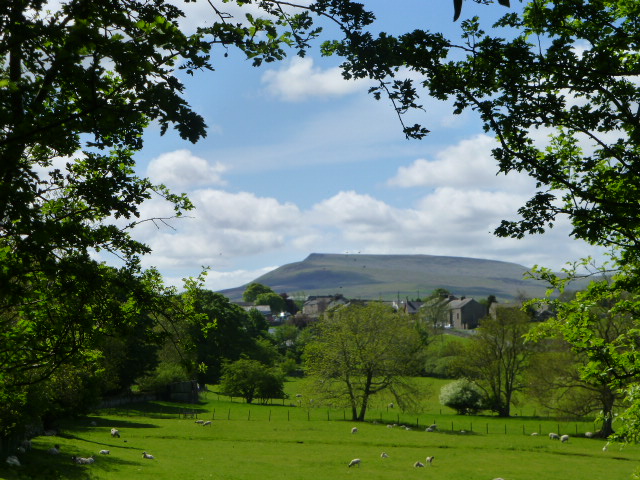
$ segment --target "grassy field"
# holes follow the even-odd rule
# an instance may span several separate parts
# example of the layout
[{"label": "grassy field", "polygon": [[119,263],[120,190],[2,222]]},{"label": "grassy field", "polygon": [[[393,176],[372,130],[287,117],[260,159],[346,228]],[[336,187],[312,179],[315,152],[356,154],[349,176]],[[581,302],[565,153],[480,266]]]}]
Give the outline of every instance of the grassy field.
[{"label": "grassy field", "polygon": [[[78,419],[62,424],[60,436],[33,438],[33,450],[20,456],[23,466],[10,468],[3,463],[0,467],[0,479],[52,479],[257,480],[328,480],[347,478],[403,480],[415,478],[489,480],[499,477],[509,480],[537,480],[541,478],[559,478],[564,480],[601,479],[629,479],[640,459],[640,449],[634,446],[622,449],[612,446],[603,453],[604,441],[579,436],[594,426],[589,422],[574,422],[520,416],[505,420],[491,416],[460,417],[439,408],[436,396],[427,401],[422,414],[403,413],[379,404],[370,411],[369,422],[357,425],[359,432],[351,434],[352,423],[344,410],[308,406],[309,402],[294,396],[305,388],[301,382],[291,382],[286,385],[293,397],[283,405],[250,405],[209,392],[197,406],[157,402],[101,411],[99,415]],[[95,464],[84,466],[72,464],[71,455],[96,456]],[[547,433],[558,431],[572,435],[568,444],[550,440]],[[212,426],[202,426],[183,416],[185,410],[193,411],[198,419],[212,420]],[[433,465],[414,469],[413,463],[435,455]],[[60,444],[62,453],[56,457],[45,452],[55,444]],[[439,432],[425,433],[425,424],[438,423]],[[347,463],[353,458],[362,458],[361,467],[348,468]],[[111,427],[121,430],[121,438],[110,438]],[[143,450],[153,454],[154,460],[142,459]],[[110,455],[97,455],[100,449],[110,449]],[[384,450],[390,458],[379,457]],[[539,430],[543,435],[530,436]],[[409,431],[399,424],[410,426]]]}]

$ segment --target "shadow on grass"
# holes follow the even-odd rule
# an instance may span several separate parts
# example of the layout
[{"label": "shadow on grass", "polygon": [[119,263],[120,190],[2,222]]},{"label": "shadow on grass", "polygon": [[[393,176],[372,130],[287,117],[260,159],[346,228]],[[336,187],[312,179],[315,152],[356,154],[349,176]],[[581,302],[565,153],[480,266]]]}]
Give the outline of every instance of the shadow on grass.
[{"label": "shadow on grass", "polygon": [[[119,407],[108,408],[100,410],[99,414],[104,415],[112,415],[121,417],[134,416],[140,416],[152,418],[179,418],[186,414],[191,415],[199,415],[209,412],[204,406],[206,403],[202,402],[195,404],[178,404],[169,402],[155,401],[150,402],[131,404]],[[94,421],[98,422],[97,417]]]}]

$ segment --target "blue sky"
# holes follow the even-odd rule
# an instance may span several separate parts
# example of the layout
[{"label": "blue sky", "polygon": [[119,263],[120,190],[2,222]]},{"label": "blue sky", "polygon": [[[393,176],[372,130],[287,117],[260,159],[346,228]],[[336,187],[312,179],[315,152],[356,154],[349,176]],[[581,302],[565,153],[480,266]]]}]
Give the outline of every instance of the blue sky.
[{"label": "blue sky", "polygon": [[[489,154],[494,140],[482,132],[479,121],[471,112],[455,117],[447,104],[423,98],[426,111],[415,117],[432,131],[423,141],[406,140],[389,101],[375,101],[367,92],[370,83],[343,81],[338,70],[339,58],[322,58],[314,51],[303,59],[292,56],[284,61],[255,68],[235,50],[224,59],[222,50],[213,53],[216,70],[184,79],[188,101],[206,119],[209,129],[207,138],[194,145],[151,127],[145,137],[145,147],[138,155],[139,173],[189,195],[197,209],[186,218],[170,221],[171,227],[144,224],[134,234],[153,248],[143,265],[158,267],[169,284],[180,285],[183,277],[197,275],[203,265],[210,268],[205,286],[214,290],[239,286],[279,266],[304,259],[310,253],[422,254],[462,256],[512,261],[529,267],[536,264],[558,269],[567,262],[600,252],[570,238],[567,221],[560,221],[550,233],[521,240],[495,238],[491,233],[502,219],[515,218],[516,212],[534,190],[534,183],[524,175],[496,176],[497,168]],[[453,8],[451,0],[364,1],[378,16],[375,28],[396,33],[418,27],[457,34],[460,24],[452,22]],[[184,29],[213,18],[206,1],[190,4]],[[463,18],[476,14],[495,18],[505,7],[464,2]],[[161,216],[171,211],[164,202],[155,199],[144,206],[144,215]],[[241,12],[235,5],[215,2],[235,15]],[[543,138],[544,132],[531,132]]]}]

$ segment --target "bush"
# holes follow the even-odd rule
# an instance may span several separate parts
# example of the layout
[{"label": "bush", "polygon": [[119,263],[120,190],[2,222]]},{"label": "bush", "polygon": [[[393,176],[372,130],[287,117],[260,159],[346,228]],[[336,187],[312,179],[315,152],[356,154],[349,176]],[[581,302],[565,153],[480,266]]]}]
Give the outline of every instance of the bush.
[{"label": "bush", "polygon": [[284,377],[279,369],[271,368],[255,360],[245,359],[238,360],[238,361],[224,365],[223,372],[220,382],[220,389],[222,394],[232,396],[238,396],[244,398],[247,403],[251,403],[255,398],[260,399],[262,403],[266,403],[270,398],[284,398]]},{"label": "bush", "polygon": [[474,414],[483,409],[484,401],[484,397],[482,392],[478,386],[472,382],[466,379],[459,379],[442,387],[440,393],[440,403],[455,410],[459,415],[470,414]]}]

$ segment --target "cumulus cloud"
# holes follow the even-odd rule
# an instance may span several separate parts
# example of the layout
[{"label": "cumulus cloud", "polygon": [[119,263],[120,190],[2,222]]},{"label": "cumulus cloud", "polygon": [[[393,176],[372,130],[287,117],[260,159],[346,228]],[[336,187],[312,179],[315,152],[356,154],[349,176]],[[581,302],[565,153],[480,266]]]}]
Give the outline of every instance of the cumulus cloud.
[{"label": "cumulus cloud", "polygon": [[[291,236],[297,234],[301,226],[301,213],[297,206],[290,203],[282,203],[273,198],[260,197],[248,192],[233,193],[220,190],[202,189],[190,193],[190,198],[196,208],[185,217],[160,223],[148,222],[136,229],[136,238],[150,245],[154,254],[144,261],[148,264],[164,269],[183,268],[190,271],[196,271],[202,266],[230,268],[239,257],[259,254],[284,247]],[[156,200],[144,205],[143,218],[165,218],[171,214],[166,203]]]},{"label": "cumulus cloud", "polygon": [[266,85],[267,92],[280,99],[291,102],[295,102],[305,100],[311,97],[340,97],[354,92],[363,89],[367,81],[345,80],[342,76],[339,67],[324,69],[315,66],[312,57],[295,57],[282,68],[278,70],[266,70],[262,77],[262,83]]},{"label": "cumulus cloud", "polygon": [[497,146],[497,142],[492,138],[486,135],[477,135],[444,149],[437,153],[434,160],[418,159],[408,166],[398,168],[397,174],[388,181],[388,185],[401,188],[420,187],[440,187],[447,186],[459,188],[507,189],[515,191],[519,191],[525,188],[531,189],[534,184],[530,178],[523,174],[509,173],[507,182],[504,175],[496,175],[498,168],[496,162],[491,156],[491,150]]},{"label": "cumulus cloud", "polygon": [[162,183],[173,188],[191,188],[208,185],[224,185],[225,181],[222,178],[222,174],[227,170],[226,166],[218,162],[212,164],[202,158],[195,156],[188,150],[183,149],[162,154],[150,162],[147,169],[147,174],[151,180],[158,183]]}]

